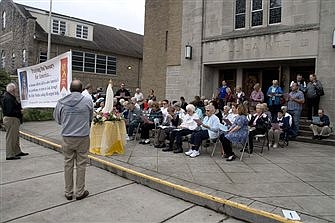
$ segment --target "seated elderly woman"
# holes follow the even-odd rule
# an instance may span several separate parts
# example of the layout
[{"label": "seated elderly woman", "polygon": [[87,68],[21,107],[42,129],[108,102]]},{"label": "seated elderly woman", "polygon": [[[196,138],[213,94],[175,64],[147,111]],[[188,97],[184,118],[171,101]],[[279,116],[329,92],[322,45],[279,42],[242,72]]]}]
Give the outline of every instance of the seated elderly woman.
[{"label": "seated elderly woman", "polygon": [[249,152],[252,153],[253,151],[253,137],[259,134],[263,134],[267,133],[270,122],[269,118],[264,111],[264,106],[261,104],[257,104],[256,106],[256,110],[251,119],[249,122],[250,129],[249,136]]},{"label": "seated elderly woman", "polygon": [[233,122],[234,124],[235,119],[238,114],[237,113],[237,108],[236,110],[237,106],[236,103],[232,103],[231,105],[231,109],[229,106],[224,106],[224,111],[223,115],[222,122],[225,126],[230,127]]},{"label": "seated elderly woman", "polygon": [[218,137],[219,135],[219,128],[220,122],[218,117],[214,114],[215,110],[214,106],[210,105],[209,105],[205,107],[206,115],[203,121],[199,120],[196,120],[197,124],[202,128],[200,130],[193,133],[192,133],[190,142],[191,146],[190,150],[187,152],[184,153],[192,158],[193,158],[200,155],[199,148],[202,142],[202,140],[209,139],[213,139]]},{"label": "seated elderly woman", "polygon": [[[174,109],[175,107],[175,112],[179,117],[182,121],[183,119],[186,114],[185,110],[182,108],[181,107],[181,103],[179,102],[177,102],[173,104]],[[185,108],[186,110],[186,107]]]},{"label": "seated elderly woman", "polygon": [[184,117],[182,123],[175,129],[171,131],[170,136],[170,140],[169,147],[163,149],[164,152],[169,151],[173,151],[174,140],[175,142],[176,140],[176,148],[173,153],[181,153],[183,152],[182,143],[182,136],[185,136],[193,133],[193,132],[198,126],[195,120],[199,120],[199,116],[195,113],[195,106],[191,104],[186,105],[186,110],[187,114]]},{"label": "seated elderly woman", "polygon": [[134,139],[133,135],[134,131],[142,121],[142,111],[138,108],[136,107],[134,102],[131,101],[126,103],[129,103],[126,105],[128,109],[128,114],[126,120],[127,133],[128,135],[126,138],[126,140],[134,140]]},{"label": "seated elderly woman", "polygon": [[161,148],[166,147],[165,141],[170,138],[170,134],[173,129],[178,128],[176,127],[180,124],[181,120],[176,112],[175,108],[173,107],[169,107],[167,110],[168,114],[167,115],[166,121],[160,126],[159,125],[155,134],[155,138],[154,145],[155,148]]},{"label": "seated elderly woman", "polygon": [[288,131],[289,127],[290,127],[289,123],[289,119],[288,117],[284,117],[284,113],[281,109],[278,113],[277,118],[271,123],[271,127],[269,131],[268,130],[269,143],[269,147],[272,147],[272,143],[274,140],[273,148],[277,148],[278,146],[280,135],[285,132],[283,131]]},{"label": "seated elderly woman", "polygon": [[230,128],[227,133],[225,133],[221,134],[219,138],[221,143],[222,143],[224,156],[225,157],[227,161],[231,161],[235,159],[236,157],[233,151],[232,150],[232,143],[244,143],[248,140],[247,135],[248,137],[248,121],[246,115],[246,107],[241,104],[237,106],[237,111],[238,115],[235,120],[233,124]]},{"label": "seated elderly woman", "polygon": [[[150,129],[154,129],[156,124],[161,124],[163,120],[163,115],[158,103],[156,102],[155,101],[152,105],[151,110],[148,117],[144,115],[142,117],[143,123],[141,126],[141,141],[138,143],[143,144],[148,144],[150,143],[149,136],[149,131]],[[157,119],[157,123],[156,121]]]}]

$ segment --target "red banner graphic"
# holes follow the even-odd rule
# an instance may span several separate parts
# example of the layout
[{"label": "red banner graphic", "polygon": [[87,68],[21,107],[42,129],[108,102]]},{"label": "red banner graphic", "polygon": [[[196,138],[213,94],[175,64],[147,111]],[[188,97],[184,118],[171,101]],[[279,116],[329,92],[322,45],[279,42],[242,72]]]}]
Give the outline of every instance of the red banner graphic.
[{"label": "red banner graphic", "polygon": [[61,75],[60,86],[60,90],[64,89],[62,88],[64,87],[67,91],[68,82],[67,84],[68,70],[68,58],[66,58],[68,57],[64,58],[60,60],[61,62],[61,72],[60,77]]}]

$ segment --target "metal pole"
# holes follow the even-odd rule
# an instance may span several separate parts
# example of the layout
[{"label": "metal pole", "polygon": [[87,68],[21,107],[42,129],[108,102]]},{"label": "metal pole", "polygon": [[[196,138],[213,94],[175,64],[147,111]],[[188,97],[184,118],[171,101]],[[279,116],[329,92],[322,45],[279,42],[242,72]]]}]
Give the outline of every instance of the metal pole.
[{"label": "metal pole", "polygon": [[52,25],[51,21],[52,5],[52,0],[50,0],[50,8],[49,12],[48,25],[49,23],[48,32],[48,43],[47,56],[47,60],[51,59],[50,58],[51,46],[51,27],[52,29],[51,25]]}]

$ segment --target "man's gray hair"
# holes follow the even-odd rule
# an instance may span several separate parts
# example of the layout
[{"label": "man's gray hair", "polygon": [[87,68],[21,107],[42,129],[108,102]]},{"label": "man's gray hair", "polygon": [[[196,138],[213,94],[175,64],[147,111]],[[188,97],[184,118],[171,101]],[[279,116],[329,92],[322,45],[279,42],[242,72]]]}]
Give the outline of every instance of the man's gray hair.
[{"label": "man's gray hair", "polygon": [[9,92],[13,92],[15,90],[16,86],[14,83],[9,83],[6,87],[6,91]]}]

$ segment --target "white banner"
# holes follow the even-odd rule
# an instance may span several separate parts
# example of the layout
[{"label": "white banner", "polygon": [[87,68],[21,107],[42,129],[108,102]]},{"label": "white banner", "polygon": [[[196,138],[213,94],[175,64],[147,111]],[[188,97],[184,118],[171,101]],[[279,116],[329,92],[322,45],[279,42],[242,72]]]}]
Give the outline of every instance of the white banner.
[{"label": "white banner", "polygon": [[69,90],[72,79],[72,55],[71,51],[68,52],[60,55],[45,62],[32,66],[18,69],[19,89],[20,96],[22,108],[37,108],[48,107],[54,108],[58,100],[71,92]]}]

